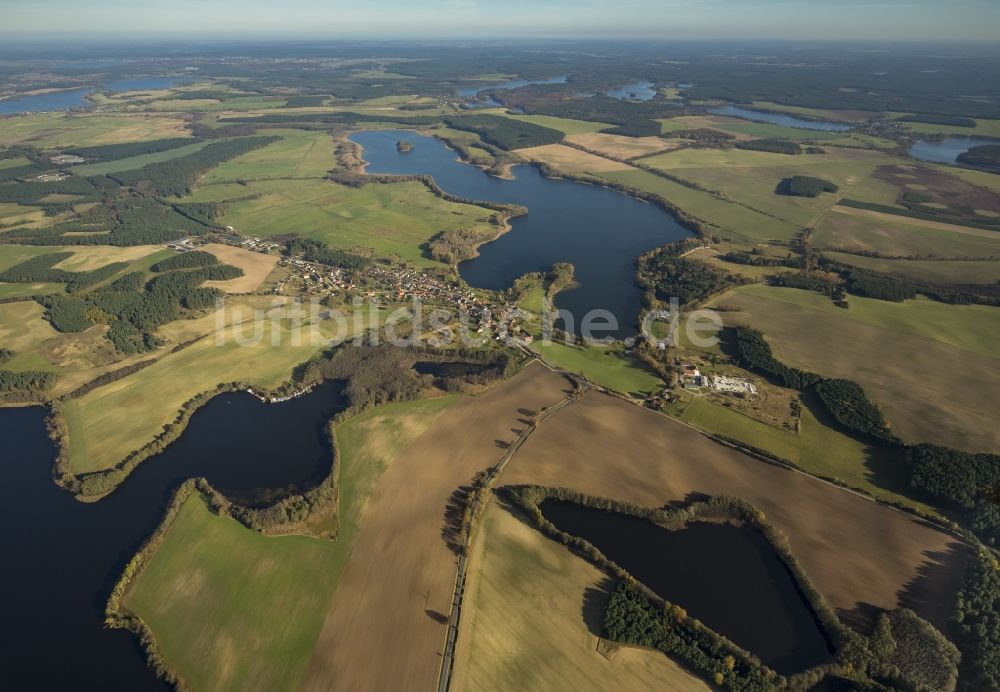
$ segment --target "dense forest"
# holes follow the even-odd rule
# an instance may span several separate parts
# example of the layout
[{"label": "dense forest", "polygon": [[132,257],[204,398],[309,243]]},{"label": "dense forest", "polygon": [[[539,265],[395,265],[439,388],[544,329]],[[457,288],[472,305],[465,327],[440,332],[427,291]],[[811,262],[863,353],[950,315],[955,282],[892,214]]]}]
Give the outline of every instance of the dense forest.
[{"label": "dense forest", "polygon": [[228,265],[214,265],[188,270],[174,271],[158,274],[147,283],[143,272],[130,273],[105,286],[77,297],[61,296],[47,296],[37,299],[47,309],[47,317],[55,329],[62,332],[81,332],[98,323],[109,324],[107,336],[121,354],[131,354],[152,350],[160,345],[155,333],[156,328],[181,316],[183,310],[201,310],[213,306],[220,293],[217,289],[199,287],[203,282],[211,280],[229,280],[243,275],[241,269]]},{"label": "dense forest", "polygon": [[293,257],[297,256],[306,261],[333,267],[339,267],[347,269],[361,269],[371,265],[372,259],[348,251],[332,249],[322,242],[304,238],[295,238],[288,242],[285,249],[286,256]]},{"label": "dense forest", "polygon": [[814,389],[827,410],[839,424],[851,432],[888,444],[898,444],[899,440],[889,431],[888,425],[882,413],[874,403],[870,401],[862,387],[853,381],[842,379],[824,379],[815,384]]},{"label": "dense forest", "polygon": [[971,118],[943,115],[925,114],[915,114],[911,115],[907,115],[896,118],[898,122],[905,122],[921,123],[972,128],[976,128],[976,121]]},{"label": "dense forest", "polygon": [[0,401],[5,401],[36,398],[51,388],[57,378],[53,373],[38,371],[16,371],[0,370]]},{"label": "dense forest", "polygon": [[107,279],[127,267],[127,263],[112,263],[91,271],[81,272],[73,272],[55,268],[54,265],[72,256],[68,251],[37,256],[8,269],[0,272],[0,282],[7,283],[65,283],[69,292],[76,292]]},{"label": "dense forest", "polygon": [[798,155],[803,153],[802,147],[796,142],[779,139],[757,139],[753,140],[736,142],[735,147],[741,149],[782,154],[791,155]]},{"label": "dense forest", "polygon": [[179,254],[153,264],[150,268],[152,272],[163,272],[182,269],[188,269],[206,267],[215,265],[219,263],[218,258],[211,253],[203,251],[191,251]]},{"label": "dense forest", "polygon": [[996,145],[983,145],[974,147],[959,155],[957,160],[961,163],[968,165],[986,168],[1000,168],[1000,144]]},{"label": "dense forest", "polygon": [[688,259],[682,255],[689,251],[700,246],[700,241],[692,240],[678,243],[672,243],[641,255],[637,262],[637,281],[640,286],[653,293],[658,300],[667,301],[676,297],[682,305],[697,303],[716,293],[731,287],[740,285],[746,281],[740,277],[715,268],[703,262]]},{"label": "dense forest", "polygon": [[560,131],[530,123],[492,115],[479,115],[477,116],[461,116],[445,118],[445,122],[449,127],[476,133],[486,142],[502,149],[507,150],[557,143],[563,140],[564,134]]},{"label": "dense forest", "polygon": [[104,245],[127,246],[163,243],[188,236],[200,235],[216,229],[208,219],[211,205],[171,204],[143,197],[126,197],[119,199],[110,199],[78,214],[73,218],[45,228],[16,228],[6,231],[0,239],[0,243],[5,241],[30,245]]},{"label": "dense forest", "polygon": [[1000,689],[1000,566],[995,555],[982,547],[971,562],[957,597],[957,605],[954,619],[965,644],[963,648],[967,653],[963,661],[963,668],[968,671],[969,689],[992,690]]},{"label": "dense forest", "polygon": [[95,159],[101,161],[110,161],[148,154],[156,153],[200,142],[197,138],[183,137],[137,142],[131,142],[85,147],[75,147],[64,149],[65,153],[74,155],[88,159]]},{"label": "dense forest", "polygon": [[277,137],[246,137],[230,140],[214,142],[193,153],[165,161],[150,164],[139,169],[117,172],[108,176],[124,186],[134,187],[141,184],[154,194],[161,196],[181,196],[191,192],[191,188],[198,177],[219,164],[279,140]]},{"label": "dense forest", "polygon": [[784,365],[774,357],[770,346],[760,331],[745,327],[738,327],[733,331],[735,353],[738,363],[746,369],[754,371],[769,377],[782,386],[794,389],[803,389],[817,383],[822,379],[820,375]]}]

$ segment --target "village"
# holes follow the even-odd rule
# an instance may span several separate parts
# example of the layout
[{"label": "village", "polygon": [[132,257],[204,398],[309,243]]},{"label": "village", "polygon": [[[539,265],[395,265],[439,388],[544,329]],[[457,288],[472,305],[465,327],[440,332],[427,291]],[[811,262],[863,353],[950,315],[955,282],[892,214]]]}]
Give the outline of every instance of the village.
[{"label": "village", "polygon": [[[429,273],[404,266],[374,262],[363,269],[348,269],[307,261],[300,258],[283,256],[276,265],[278,271],[268,290],[275,295],[290,295],[346,301],[356,297],[378,305],[405,304],[420,304],[430,308],[443,308],[456,317],[461,316],[474,334],[491,336],[492,340],[530,345],[534,338],[522,330],[526,315],[515,302],[506,300],[501,293],[477,290],[453,283]],[[282,249],[283,245],[272,240],[238,234],[232,226],[216,239],[226,244],[265,254],[274,254]],[[188,237],[167,243],[167,247],[179,253],[191,252],[204,244],[204,239]]]}]

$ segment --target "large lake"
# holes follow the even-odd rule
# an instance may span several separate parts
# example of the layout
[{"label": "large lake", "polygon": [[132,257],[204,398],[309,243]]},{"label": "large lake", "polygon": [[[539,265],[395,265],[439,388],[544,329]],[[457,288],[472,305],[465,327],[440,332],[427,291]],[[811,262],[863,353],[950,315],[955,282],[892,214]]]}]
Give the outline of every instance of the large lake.
[{"label": "large lake", "polygon": [[[624,338],[636,334],[642,291],[634,284],[635,258],[645,251],[691,235],[672,216],[659,207],[604,187],[544,177],[535,166],[521,165],[513,168],[514,180],[500,179],[463,162],[439,140],[407,131],[393,130],[373,130],[351,134],[351,139],[363,147],[368,173],[430,174],[447,193],[466,199],[518,204],[528,208],[528,214],[511,220],[511,230],[496,240],[480,247],[480,256],[459,266],[460,275],[472,286],[494,290],[509,289],[515,279],[528,272],[546,271],[556,262],[571,262],[581,287],[558,294],[555,305],[575,315],[577,332],[582,319],[590,310],[605,309],[617,319],[618,328],[593,335]],[[397,150],[398,139],[413,143],[415,148],[404,154]]]},{"label": "large lake", "polygon": [[832,657],[831,647],[790,572],[758,531],[725,524],[695,522],[680,530],[669,531],[638,517],[604,511],[569,502],[546,500],[540,505],[544,516],[563,532],[583,538],[659,596],[684,608],[690,615],[753,654],[779,673],[792,674],[825,662]]},{"label": "large lake", "polygon": [[248,503],[284,494],[297,487],[311,485],[328,473],[333,460],[325,425],[342,406],[339,383],[326,383],[305,396],[280,404],[264,404],[247,393],[220,394],[195,413],[182,437],[157,456],[143,462],[113,494],[95,503],[82,503],[54,484],[51,476],[55,453],[44,426],[46,411],[41,408],[0,408],[0,437],[3,447],[3,481],[0,485],[0,552],[5,556],[0,597],[4,689],[98,690],[131,692],[167,689],[155,677],[131,632],[103,628],[103,606],[124,565],[159,524],[172,491],[188,477],[204,477],[231,499]]},{"label": "large lake", "polygon": [[951,164],[957,163],[958,156],[974,147],[999,144],[997,140],[993,140],[966,136],[948,136],[937,142],[930,142],[922,140],[918,140],[911,145],[910,154],[917,159],[936,163]]},{"label": "large lake", "polygon": [[842,132],[848,131],[853,127],[849,124],[839,122],[816,120],[811,120],[781,113],[752,110],[734,106],[721,107],[708,109],[710,113],[764,123],[768,123],[801,129],[821,131]]},{"label": "large lake", "polygon": [[[96,90],[91,87],[82,88],[10,99],[0,100],[0,114],[14,114],[26,112],[44,112],[87,107],[92,104],[85,97]],[[113,81],[101,86],[101,90],[117,92],[144,90],[166,89],[177,84],[178,80],[171,78],[135,78]]]}]

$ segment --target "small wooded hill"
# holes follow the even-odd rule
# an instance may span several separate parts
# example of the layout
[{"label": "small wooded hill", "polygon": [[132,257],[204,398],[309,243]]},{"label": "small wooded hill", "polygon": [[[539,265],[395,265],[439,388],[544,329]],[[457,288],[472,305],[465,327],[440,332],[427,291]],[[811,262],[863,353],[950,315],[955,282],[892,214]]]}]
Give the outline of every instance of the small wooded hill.
[{"label": "small wooded hill", "polygon": [[958,156],[957,159],[960,163],[976,166],[994,169],[1000,169],[1000,144],[994,145],[986,145],[974,147]]},{"label": "small wooded hill", "polygon": [[814,198],[825,192],[835,193],[839,190],[838,186],[824,179],[808,176],[795,175],[780,182],[776,191],[778,194]]}]

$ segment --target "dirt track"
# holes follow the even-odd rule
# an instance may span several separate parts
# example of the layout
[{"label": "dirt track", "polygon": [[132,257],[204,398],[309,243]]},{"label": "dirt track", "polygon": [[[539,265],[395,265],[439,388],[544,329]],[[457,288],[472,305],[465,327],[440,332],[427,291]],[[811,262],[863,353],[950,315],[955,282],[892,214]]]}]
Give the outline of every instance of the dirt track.
[{"label": "dirt track", "polygon": [[504,445],[515,441],[531,412],[560,401],[571,389],[569,381],[534,363],[508,382],[484,394],[463,400],[447,411],[388,468],[371,499],[353,553],[336,592],[311,661],[304,688],[308,690],[432,690],[436,684],[457,562],[442,538],[443,516],[450,496],[457,487],[470,481],[475,473],[497,462],[504,455]]},{"label": "dirt track", "polygon": [[658,506],[683,499],[693,493],[735,495],[756,504],[788,537],[792,548],[812,580],[842,618],[852,623],[867,623],[871,605],[890,609],[900,605],[910,607],[944,630],[966,554],[957,539],[902,514],[806,476],[760,462],[715,443],[699,433],[665,417],[605,395],[590,392],[581,401],[550,418],[529,438],[509,464],[501,484],[535,484],[572,487],[583,492]]}]

